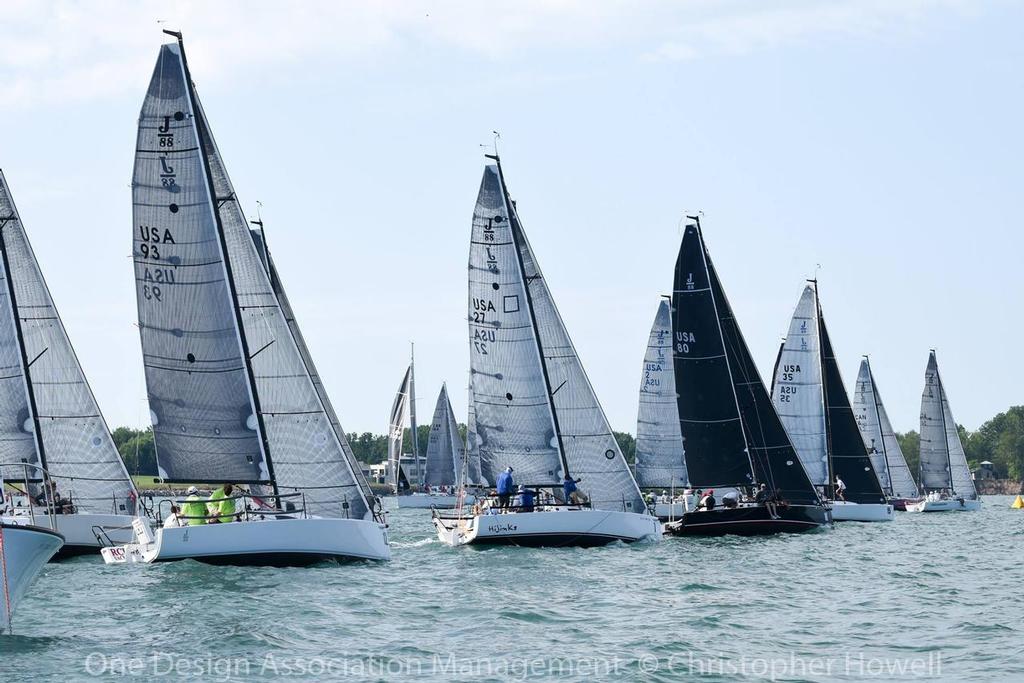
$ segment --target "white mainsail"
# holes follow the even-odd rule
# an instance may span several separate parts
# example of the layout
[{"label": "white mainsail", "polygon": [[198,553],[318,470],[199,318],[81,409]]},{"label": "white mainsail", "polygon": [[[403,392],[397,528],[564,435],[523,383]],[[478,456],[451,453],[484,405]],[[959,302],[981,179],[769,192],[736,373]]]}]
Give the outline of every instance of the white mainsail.
[{"label": "white mainsail", "polygon": [[954,494],[971,499],[977,498],[977,493],[969,468],[966,457],[940,376],[935,352],[931,351],[926,371],[925,386],[922,396],[920,423],[920,451],[921,487],[926,490],[938,490],[947,489]]},{"label": "white mainsail", "polygon": [[820,331],[816,295],[812,284],[804,289],[792,318],[787,336],[778,358],[772,393],[773,404],[812,483],[817,486],[829,484],[829,471],[823,379],[820,358]]},{"label": "white mainsail", "polygon": [[0,464],[11,465],[4,472],[10,481],[22,476],[34,481],[42,478],[39,469],[16,467],[24,463],[45,468],[61,496],[71,500],[77,513],[133,514],[137,491],[125,468],[59,316],[15,206],[4,175],[0,171],[0,279],[0,347]]},{"label": "white mainsail", "polygon": [[853,405],[858,425],[876,473],[883,488],[888,495],[897,498],[915,498],[920,495],[916,484],[908,466],[887,414],[871,369],[869,360],[865,357],[861,363],[857,379],[855,396]]},{"label": "white mainsail", "polygon": [[471,358],[481,456],[491,463],[493,472],[512,465],[520,482],[541,485],[558,484],[566,473],[582,480],[579,488],[589,495],[593,508],[643,512],[645,508],[637,484],[622,454],[567,333],[505,187],[499,164],[486,167],[474,213],[469,265],[469,322]]},{"label": "white mainsail", "polygon": [[636,442],[636,461],[635,466],[637,483],[643,488],[662,488],[685,487],[688,482],[679,417],[672,351],[672,325],[670,300],[661,300],[650,334],[644,364],[640,390]]}]

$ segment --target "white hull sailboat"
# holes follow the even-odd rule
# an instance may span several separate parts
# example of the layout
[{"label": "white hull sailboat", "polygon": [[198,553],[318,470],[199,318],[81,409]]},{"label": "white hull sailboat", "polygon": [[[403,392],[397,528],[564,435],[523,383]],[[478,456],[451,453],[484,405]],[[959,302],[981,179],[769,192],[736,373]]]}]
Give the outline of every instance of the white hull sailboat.
[{"label": "white hull sailboat", "polygon": [[[844,385],[819,302],[817,280],[812,280],[804,289],[779,352],[773,378],[772,400],[810,479],[832,506],[833,521],[884,522],[894,520],[894,509],[887,499],[868,453]],[[835,490],[840,480],[847,487],[840,493]]]},{"label": "white hull sailboat", "polygon": [[870,366],[870,360],[866,355],[862,360],[857,379],[855,396],[853,405],[858,426],[880,482],[889,502],[895,510],[906,510],[906,505],[920,500],[920,492],[914,480],[884,406]]},{"label": "white hull sailboat", "polygon": [[977,492],[938,368],[935,350],[931,350],[926,370],[925,386],[922,395],[920,418],[920,449],[919,482],[926,494],[923,500],[907,503],[906,512],[978,511],[983,506]]},{"label": "white hull sailboat", "polygon": [[[266,242],[261,222],[258,231],[250,229],[193,86],[180,34],[166,31],[178,41],[163,46],[140,114],[133,181],[134,255],[139,324],[158,465],[164,482],[244,486],[238,496],[222,488],[208,514],[182,514],[153,531],[160,520],[136,519],[132,543],[103,551],[107,563],[154,562],[191,558],[214,564],[303,564],[329,558],[390,559],[387,530],[314,365]],[[174,501],[185,510],[202,508],[196,493],[191,500]],[[214,524],[212,516],[239,520]]]},{"label": "white hull sailboat", "polygon": [[[43,276],[4,175],[0,172],[0,355],[0,363],[5,369],[0,378],[0,414],[12,416],[0,426],[0,472],[18,494],[3,511],[3,521],[53,528],[66,537],[55,558],[98,552],[105,532],[122,542],[128,539],[138,494],[125,468],[77,358]],[[42,498],[59,507],[60,514],[49,515],[50,506],[41,505]]]},{"label": "white hull sailboat", "polygon": [[[439,540],[449,545],[498,544],[545,546],[588,546],[660,536],[660,523],[648,513],[636,481],[620,450],[561,319],[508,194],[499,159],[494,155],[495,164],[485,168],[473,217],[469,265],[469,335],[471,363],[470,453],[479,457],[487,476],[504,471],[494,484],[504,487],[512,476],[523,483],[510,509],[482,499],[471,509],[463,504],[452,514],[434,512],[433,519]],[[571,479],[579,489],[566,496],[561,484]],[[543,504],[526,502],[541,491],[549,499]]]},{"label": "white hull sailboat", "polygon": [[138,519],[136,536],[139,542],[122,546],[104,548],[101,553],[108,564],[141,562],[146,563],[191,559],[210,564],[281,566],[301,566],[329,560],[385,560],[390,558],[385,524],[367,524],[362,520],[305,518],[301,519],[278,519],[273,519],[159,528],[153,531],[145,520]]},{"label": "white hull sailboat", "polygon": [[590,547],[605,545],[613,541],[632,542],[660,536],[661,526],[657,519],[649,515],[602,510],[594,510],[571,506],[556,506],[546,510],[446,518],[442,515],[434,518],[440,540],[452,546],[482,544],[512,545],[531,547],[552,547],[567,546]]},{"label": "white hull sailboat", "polygon": [[937,512],[960,511],[977,511],[981,509],[982,503],[980,499],[974,500],[970,500],[962,498],[944,498],[937,496],[929,496],[920,501],[907,503],[906,508],[906,512]]},{"label": "white hull sailboat", "polygon": [[891,504],[863,504],[836,500],[830,502],[833,521],[876,522],[892,521],[895,515],[894,508]]},{"label": "white hull sailboat", "polygon": [[9,632],[16,607],[27,592],[45,564],[51,560],[64,544],[64,538],[54,530],[21,523],[2,522],[0,526],[0,633]]}]

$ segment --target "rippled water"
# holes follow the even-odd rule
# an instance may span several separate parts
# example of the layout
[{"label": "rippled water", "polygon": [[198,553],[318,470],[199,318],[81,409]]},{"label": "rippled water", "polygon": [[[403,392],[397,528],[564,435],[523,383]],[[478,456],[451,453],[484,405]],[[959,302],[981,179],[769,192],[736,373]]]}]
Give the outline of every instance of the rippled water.
[{"label": "rippled water", "polygon": [[106,567],[96,557],[49,565],[15,615],[15,636],[0,637],[0,662],[6,680],[81,680],[93,674],[163,675],[176,680],[204,673],[217,680],[249,680],[288,675],[306,678],[485,680],[560,677],[567,680],[733,680],[738,676],[792,680],[855,680],[872,674],[887,679],[892,666],[919,672],[924,680],[1020,680],[1024,674],[1024,511],[1008,510],[1009,497],[988,497],[982,512],[899,516],[892,524],[845,524],[814,534],[747,539],[683,539],[591,549],[446,548],[435,540],[427,511],[395,511],[391,517],[394,560],[388,564],[360,563],[299,569],[216,568],[189,561],[152,566]]}]

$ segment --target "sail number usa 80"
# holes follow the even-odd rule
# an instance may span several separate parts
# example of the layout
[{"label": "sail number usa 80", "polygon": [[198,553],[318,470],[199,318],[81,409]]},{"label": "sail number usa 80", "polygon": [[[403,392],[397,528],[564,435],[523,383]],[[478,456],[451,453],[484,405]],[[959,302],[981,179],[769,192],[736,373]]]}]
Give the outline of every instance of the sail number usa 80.
[{"label": "sail number usa 80", "polygon": [[691,332],[677,331],[675,335],[675,347],[677,352],[682,353],[688,353],[690,349],[689,345],[695,342],[695,335]]}]

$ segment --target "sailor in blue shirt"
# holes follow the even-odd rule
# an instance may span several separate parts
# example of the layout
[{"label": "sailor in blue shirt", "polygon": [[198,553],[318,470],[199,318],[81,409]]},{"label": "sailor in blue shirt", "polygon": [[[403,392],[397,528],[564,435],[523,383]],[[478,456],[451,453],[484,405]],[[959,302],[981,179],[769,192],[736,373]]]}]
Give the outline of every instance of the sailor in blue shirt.
[{"label": "sailor in blue shirt", "polygon": [[497,479],[496,486],[498,496],[499,508],[504,509],[509,508],[512,494],[514,491],[513,467],[507,467],[505,471],[500,474]]},{"label": "sailor in blue shirt", "polygon": [[567,503],[580,503],[577,485],[581,480],[579,479],[572,479],[568,474],[564,476],[563,485],[563,489],[565,501]]}]

